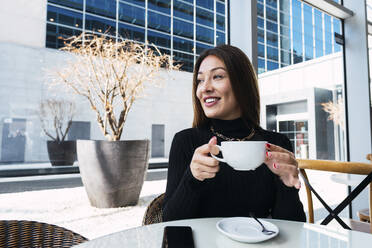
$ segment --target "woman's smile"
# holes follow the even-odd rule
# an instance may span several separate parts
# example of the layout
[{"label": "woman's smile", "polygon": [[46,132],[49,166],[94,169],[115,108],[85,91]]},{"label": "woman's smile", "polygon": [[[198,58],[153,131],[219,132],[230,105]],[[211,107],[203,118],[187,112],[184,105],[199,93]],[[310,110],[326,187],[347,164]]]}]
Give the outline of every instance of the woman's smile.
[{"label": "woman's smile", "polygon": [[217,103],[218,105],[218,103],[221,98],[217,97],[210,96],[202,98],[204,99],[204,103],[205,107],[212,107],[216,105]]}]

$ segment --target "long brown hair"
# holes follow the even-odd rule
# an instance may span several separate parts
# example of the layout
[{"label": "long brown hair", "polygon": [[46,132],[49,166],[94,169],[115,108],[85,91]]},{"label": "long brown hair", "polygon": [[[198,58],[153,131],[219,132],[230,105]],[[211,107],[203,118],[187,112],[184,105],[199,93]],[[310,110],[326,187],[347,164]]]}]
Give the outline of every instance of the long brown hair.
[{"label": "long brown hair", "polygon": [[201,63],[208,56],[213,55],[219,58],[225,64],[230,81],[233,93],[241,110],[242,118],[247,124],[256,128],[260,128],[260,101],[257,77],[253,66],[247,56],[239,48],[229,45],[222,45],[209,49],[203,52],[197,60],[194,67],[193,80],[193,106],[194,112],[193,127],[201,127],[209,125],[210,119],[205,115],[200,102],[196,95],[197,85],[197,77]]}]

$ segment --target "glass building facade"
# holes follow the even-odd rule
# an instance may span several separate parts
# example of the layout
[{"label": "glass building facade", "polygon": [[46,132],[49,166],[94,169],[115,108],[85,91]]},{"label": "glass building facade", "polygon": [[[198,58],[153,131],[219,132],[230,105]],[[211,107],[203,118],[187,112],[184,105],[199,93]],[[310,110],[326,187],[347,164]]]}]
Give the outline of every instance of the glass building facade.
[{"label": "glass building facade", "polygon": [[[258,52],[258,72],[260,73],[273,70],[319,57],[341,51],[341,46],[335,43],[334,33],[341,33],[341,21],[325,13],[318,10],[299,0],[257,0],[257,18]],[[338,0],[333,1],[338,2]]]},{"label": "glass building facade", "polygon": [[227,7],[224,0],[124,0],[48,0],[47,11],[47,21],[46,48],[59,48],[63,46],[64,38],[87,31],[103,34],[115,39],[123,37],[143,43],[155,44],[162,52],[172,55],[176,61],[180,61],[183,65],[181,69],[187,71],[192,72],[195,59],[205,49],[221,44],[225,44],[227,40]]}]

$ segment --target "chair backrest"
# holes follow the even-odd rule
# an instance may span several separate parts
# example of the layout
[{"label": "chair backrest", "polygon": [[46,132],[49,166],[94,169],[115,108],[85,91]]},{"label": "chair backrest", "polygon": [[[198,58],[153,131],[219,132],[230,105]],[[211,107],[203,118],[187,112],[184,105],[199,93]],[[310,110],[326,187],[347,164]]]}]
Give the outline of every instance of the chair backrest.
[{"label": "chair backrest", "polygon": [[0,247],[14,248],[19,247],[45,247],[68,248],[81,243],[89,240],[86,238],[65,228],[50,224],[40,222],[23,220],[0,220]]},{"label": "chair backrest", "polygon": [[[372,171],[372,164],[368,163],[352,162],[348,162],[328,160],[313,160],[297,159],[298,165],[300,172],[305,180],[309,181],[308,177],[305,170],[315,170],[331,172],[335,172],[351,174],[366,175],[370,174]],[[308,207],[309,223],[314,223],[314,213],[313,206],[312,193],[310,187],[305,182],[306,191],[307,195]],[[370,218],[372,218],[372,183],[370,183],[370,195],[369,206]],[[371,234],[372,232],[372,225],[370,225]]]},{"label": "chair backrest", "polygon": [[158,223],[162,222],[162,205],[164,197],[164,193],[154,199],[149,205],[146,210],[143,218],[142,225],[146,225]]},{"label": "chair backrest", "polygon": [[367,154],[366,158],[372,162],[372,154]]}]

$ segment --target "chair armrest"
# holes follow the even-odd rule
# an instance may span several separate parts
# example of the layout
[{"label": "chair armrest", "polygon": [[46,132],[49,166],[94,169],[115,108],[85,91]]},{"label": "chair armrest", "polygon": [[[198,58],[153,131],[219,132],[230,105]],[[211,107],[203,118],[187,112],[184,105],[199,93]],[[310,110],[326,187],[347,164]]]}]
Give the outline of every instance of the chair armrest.
[{"label": "chair armrest", "polygon": [[353,174],[367,175],[372,172],[372,163],[351,162],[347,162],[328,160],[315,160],[297,159],[299,169],[305,169],[325,171],[336,172],[344,173]]}]

